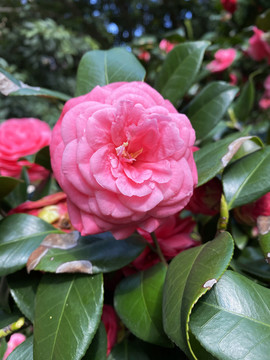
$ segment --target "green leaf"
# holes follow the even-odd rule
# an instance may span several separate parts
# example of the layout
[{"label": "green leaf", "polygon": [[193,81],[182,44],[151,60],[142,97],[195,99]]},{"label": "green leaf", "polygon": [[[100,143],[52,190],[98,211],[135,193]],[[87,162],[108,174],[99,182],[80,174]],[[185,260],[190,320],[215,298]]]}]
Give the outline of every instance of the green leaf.
[{"label": "green leaf", "polygon": [[221,120],[227,109],[233,100],[239,88],[232,86],[225,82],[213,82],[207,85],[203,89],[190,103],[187,110],[187,115],[189,118],[196,133],[196,138],[200,140],[204,139],[208,134],[218,123]]},{"label": "green leaf", "polygon": [[186,250],[175,257],[170,264],[168,270],[165,282],[163,298],[163,321],[165,331],[171,340],[175,342],[189,357],[193,353],[189,341],[189,320],[191,311],[194,305],[202,295],[206,293],[219,279],[229,265],[233,252],[233,240],[229,233],[223,232],[213,240],[203,245]]},{"label": "green leaf", "polygon": [[16,273],[8,276],[8,283],[10,287],[10,291],[13,298],[16,304],[20,310],[29,320],[34,321],[34,315],[35,299],[37,288],[39,283],[40,277],[35,273],[28,275],[24,272],[16,272]]},{"label": "green leaf", "polygon": [[15,214],[7,217],[0,222],[0,275],[4,275],[12,273],[24,267],[30,255],[40,244],[47,235],[53,233],[60,233],[53,226],[34,216],[23,214]]},{"label": "green leaf", "polygon": [[31,269],[52,272],[69,272],[69,265],[71,266],[76,261],[79,266],[81,263],[81,273],[85,268],[87,273],[111,272],[129,264],[133,260],[143,251],[146,245],[139,236],[132,236],[128,239],[119,241],[114,238],[110,232],[96,235],[83,237],[79,237],[77,245],[67,250],[65,249],[51,248],[41,256],[37,252],[38,262]]},{"label": "green leaf", "polygon": [[145,341],[162,346],[172,346],[169,340],[166,336],[163,330],[162,319],[162,292],[167,268],[162,264],[160,263],[151,268],[128,277],[121,281],[117,287],[115,292],[114,305],[119,316],[128,329],[139,338]]},{"label": "green leaf", "polygon": [[237,119],[241,121],[245,121],[253,107],[254,103],[254,97],[255,91],[253,81],[253,77],[251,76],[244,86],[239,96],[235,102],[232,107]]},{"label": "green leaf", "polygon": [[29,178],[27,171],[25,167],[23,167],[22,170],[20,180],[21,178],[21,180],[11,193],[9,193],[5,199],[11,206],[13,208],[14,208],[24,202],[28,199],[28,196],[27,189],[30,183]]},{"label": "green leaf", "polygon": [[17,321],[21,315],[18,313],[8,313],[0,309],[0,329],[2,329],[7,326]]},{"label": "green leaf", "polygon": [[7,349],[7,344],[5,338],[1,338],[0,341],[0,359],[3,359],[3,357],[5,353],[5,352]]},{"label": "green leaf", "polygon": [[228,163],[234,154],[230,149],[230,145],[234,143],[235,139],[241,141],[241,136],[246,135],[243,131],[242,133],[235,133],[230,135],[223,139],[207,145],[203,147],[199,150],[194,153],[194,158],[196,163],[198,174],[198,186],[202,185],[214,177],[226,167]]},{"label": "green leaf", "polygon": [[9,355],[7,359],[10,360],[33,360],[33,336],[31,336],[26,339],[26,340],[13,350],[11,354]]},{"label": "green leaf", "polygon": [[225,169],[223,176],[223,186],[224,192],[228,205],[229,209],[249,203],[257,199],[270,191],[270,182],[269,178],[270,168],[270,146],[266,146],[266,147],[248,155],[233,163]]},{"label": "green leaf", "polygon": [[84,357],[83,356],[83,360],[106,360],[107,346],[107,336],[105,328],[102,322],[101,321],[98,329]]},{"label": "green leaf", "polygon": [[150,360],[150,359],[144,351],[139,347],[135,344],[126,340],[121,343],[115,346],[112,350],[107,359],[108,360]]},{"label": "green leaf", "polygon": [[87,52],[82,58],[79,64],[77,75],[76,96],[82,95],[88,93],[96,86],[103,86],[113,82],[128,81],[126,82],[135,81],[143,81],[145,74],[145,70],[135,56],[123,48],[115,48],[108,50],[95,50]]},{"label": "green leaf", "polygon": [[50,146],[46,146],[41,149],[36,153],[34,162],[37,164],[38,164],[49,170],[51,170],[50,154],[49,147]]},{"label": "green leaf", "polygon": [[1,82],[0,91],[3,95],[26,96],[38,96],[45,97],[54,98],[65,101],[69,100],[70,96],[57,91],[50,90],[38,87],[32,87],[21,82],[16,79],[10,74],[6,71],[0,67],[0,80]]},{"label": "green leaf", "polygon": [[164,98],[168,99],[176,106],[186,92],[193,83],[196,77],[202,62],[205,50],[209,45],[211,43],[204,41],[199,41],[195,42],[188,42],[175,46],[173,50],[168,54],[159,73],[157,75],[155,87],[163,96]]},{"label": "green leaf", "polygon": [[270,267],[268,263],[266,262],[262,252],[260,248],[248,246],[241,253],[239,257],[235,260],[236,264],[239,268],[239,269],[252,276],[258,279],[265,281],[270,281]]},{"label": "green leaf", "polygon": [[34,329],[34,358],[40,360],[78,360],[82,358],[95,334],[99,324],[102,311],[103,301],[103,280],[102,275],[89,276],[80,274],[72,275],[53,275],[45,275],[40,284],[37,290]]},{"label": "green leaf", "polygon": [[18,183],[22,182],[22,180],[10,177],[0,176],[0,199],[4,197],[14,190],[14,189],[18,184]]},{"label": "green leaf", "polygon": [[198,302],[191,316],[190,327],[192,332],[204,347],[206,349],[220,360],[249,360],[253,359],[268,360],[269,356],[270,319],[269,315],[270,311],[270,290],[259,285],[241,275],[228,270],[211,291]]}]

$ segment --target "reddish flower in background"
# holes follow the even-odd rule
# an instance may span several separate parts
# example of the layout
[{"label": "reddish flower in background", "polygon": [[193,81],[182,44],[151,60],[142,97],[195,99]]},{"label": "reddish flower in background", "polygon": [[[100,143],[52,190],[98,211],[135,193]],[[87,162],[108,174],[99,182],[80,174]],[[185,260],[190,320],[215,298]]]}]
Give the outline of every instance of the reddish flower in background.
[{"label": "reddish flower in background", "polygon": [[229,81],[230,85],[235,86],[237,84],[238,80],[237,75],[235,73],[231,73],[229,74],[230,82]]},{"label": "reddish flower in background", "polygon": [[139,227],[149,232],[154,231],[163,219],[183,209],[190,199],[197,181],[197,172],[193,156],[192,149],[195,139],[195,132],[186,116],[178,113],[171,103],[163,98],[158,92],[144,82],[122,82],[94,88],[90,93],[68,101],[53,131],[51,146],[51,161],[55,176],[67,196],[67,200],[70,218],[74,227],[84,235],[110,231],[119,239],[127,237]]},{"label": "reddish flower in background", "polygon": [[236,220],[242,223],[247,225],[254,226],[256,225],[257,219],[260,216],[270,216],[270,192],[269,192],[254,202],[242,206],[235,209],[234,208],[234,213]]},{"label": "reddish flower in background", "polygon": [[[164,256],[168,261],[184,250],[199,245],[199,242],[191,238],[191,234],[194,229],[196,224],[192,217],[181,219],[178,214],[176,214],[167,218],[164,222],[155,232],[160,248]],[[143,252],[128,266],[123,269],[124,274],[127,276],[139,270],[144,270],[152,266],[160,261],[158,255],[147,246]],[[143,236],[153,247],[154,244],[150,234],[142,229],[137,229],[140,235]]]},{"label": "reddish flower in background", "polygon": [[3,357],[3,360],[6,360],[7,358],[13,350],[23,342],[26,340],[26,336],[20,333],[15,333],[10,336],[10,339],[7,344],[7,349]]},{"label": "reddish flower in background", "polygon": [[236,11],[237,7],[237,0],[221,0],[221,3],[224,9],[232,14]]},{"label": "reddish flower in background", "polygon": [[162,39],[160,42],[159,47],[161,50],[166,52],[167,53],[168,53],[174,48],[176,44],[172,43],[169,41],[165,39]]},{"label": "reddish flower in background", "polygon": [[148,51],[143,51],[141,50],[138,55],[137,55],[139,59],[146,62],[150,61],[151,55]]},{"label": "reddish flower in background", "polygon": [[270,63],[270,45],[266,40],[266,33],[256,27],[253,27],[254,34],[249,40],[249,47],[247,51],[248,55],[253,59],[257,61],[258,61],[262,60],[266,58],[268,62],[269,65]]},{"label": "reddish flower in background", "polygon": [[214,54],[215,59],[206,66],[207,69],[213,73],[218,72],[224,71],[226,69],[232,64],[235,59],[236,55],[236,50],[232,48],[227,48],[229,49],[220,49]]},{"label": "reddish flower in background", "polygon": [[269,75],[264,82],[264,85],[265,91],[262,98],[260,99],[259,104],[260,108],[264,109],[265,110],[269,108],[270,106],[270,75]]},{"label": "reddish flower in background", "polygon": [[210,180],[210,181],[195,189],[190,201],[185,208],[185,209],[189,210],[195,214],[199,213],[202,214],[212,216],[218,214],[220,209],[220,201],[222,193],[222,186],[220,181],[217,177]]},{"label": "reddish flower in background", "polygon": [[0,124],[0,175],[5,176],[19,177],[23,166],[28,166],[28,173],[31,181],[33,181],[44,178],[48,174],[47,170],[37,164],[33,164],[26,160],[19,160],[19,158],[36,153],[38,151],[43,147],[49,145],[51,136],[51,130],[47,123],[35,118],[23,118],[19,119],[9,119]]},{"label": "reddish flower in background", "polygon": [[72,226],[70,222],[67,210],[66,196],[63,192],[59,192],[45,197],[37,201],[28,201],[11,210],[7,215],[11,215],[17,213],[25,213],[31,215],[36,216],[51,224],[57,228],[63,231],[68,232],[73,230]]},{"label": "reddish flower in background", "polygon": [[117,341],[117,335],[119,328],[118,319],[114,308],[110,305],[103,304],[103,312],[101,318],[104,324],[107,335],[107,357],[111,351],[111,350],[116,343]]}]

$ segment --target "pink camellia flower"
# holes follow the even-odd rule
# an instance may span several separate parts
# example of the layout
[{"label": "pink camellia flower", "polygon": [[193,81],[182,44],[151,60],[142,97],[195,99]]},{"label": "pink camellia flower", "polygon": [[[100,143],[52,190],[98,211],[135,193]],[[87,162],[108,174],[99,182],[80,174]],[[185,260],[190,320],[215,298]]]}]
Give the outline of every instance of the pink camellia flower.
[{"label": "pink camellia flower", "polygon": [[227,48],[229,49],[220,49],[214,54],[215,60],[211,61],[206,67],[207,69],[213,73],[218,72],[224,71],[226,69],[232,64],[235,59],[236,55],[236,50],[232,48]]},{"label": "pink camellia flower", "polygon": [[31,215],[36,216],[51,224],[55,227],[63,231],[68,232],[74,230],[70,222],[67,209],[66,194],[62,192],[49,195],[37,201],[28,201],[9,211],[8,215],[19,213],[23,213]]},{"label": "pink camellia flower", "polygon": [[249,40],[249,47],[247,51],[248,55],[254,60],[258,61],[262,60],[266,58],[268,62],[269,65],[270,63],[270,45],[268,40],[267,42],[267,37],[266,33],[256,27],[253,27],[254,34]]},{"label": "pink camellia flower", "polygon": [[[163,223],[155,232],[160,248],[166,260],[170,260],[182,251],[195,246],[200,245],[200,242],[192,239],[191,234],[196,225],[195,221],[190,217],[182,219],[181,219],[178,214],[168,217]],[[124,274],[127,276],[140,270],[145,270],[157,263],[160,262],[159,256],[147,246],[143,252],[128,266],[123,269]],[[154,244],[150,234],[142,229],[137,229],[140,235],[143,236],[153,247]]]},{"label": "pink camellia flower", "polygon": [[111,351],[111,350],[116,343],[117,341],[117,335],[119,327],[118,320],[116,313],[114,309],[111,305],[104,304],[103,307],[103,312],[101,318],[104,324],[107,335],[107,357]]},{"label": "pink camellia flower", "polygon": [[162,39],[159,44],[159,48],[163,51],[166,51],[164,52],[168,53],[174,48],[176,44],[172,43],[169,41],[165,39]]},{"label": "pink camellia flower", "polygon": [[39,165],[31,163],[26,160],[18,160],[21,158],[35,153],[43,147],[49,145],[51,136],[51,130],[47,123],[35,118],[21,118],[19,119],[16,118],[7,120],[0,124],[0,175],[4,176],[19,177],[23,166],[27,166],[30,180],[33,181],[43,178],[48,174],[48,171]]},{"label": "pink camellia flower", "polygon": [[148,62],[150,61],[151,55],[148,51],[143,51],[141,50],[138,55],[138,58],[143,61]]},{"label": "pink camellia flower", "polygon": [[10,339],[7,344],[7,349],[3,357],[3,360],[6,360],[7,358],[13,350],[23,342],[26,340],[26,336],[20,333],[15,333],[10,336]]},{"label": "pink camellia flower", "polygon": [[270,192],[269,192],[254,202],[242,206],[234,209],[234,213],[236,220],[242,223],[247,225],[254,226],[256,225],[257,219],[260,216],[270,216]]},{"label": "pink camellia flower", "polygon": [[90,93],[68,101],[53,131],[51,146],[51,161],[55,176],[67,196],[67,200],[70,218],[73,225],[83,235],[111,231],[117,239],[128,237],[138,226],[151,233],[159,226],[162,219],[180,211],[188,203],[197,182],[197,172],[193,156],[192,149],[195,139],[195,132],[186,116],[178,113],[172,104],[144,82],[113,83],[103,87],[96,86]]},{"label": "pink camellia flower", "polygon": [[269,108],[270,106],[270,75],[269,75],[264,82],[264,85],[265,91],[262,97],[259,102],[260,109],[261,108],[265,110]]},{"label": "pink camellia flower", "polygon": [[195,214],[201,214],[208,215],[212,216],[218,214],[220,209],[220,201],[222,193],[222,186],[220,180],[216,178],[211,179],[211,180],[195,189],[190,201],[185,208],[185,209],[189,210]]},{"label": "pink camellia flower", "polygon": [[237,0],[221,0],[221,3],[224,9],[232,14],[236,11],[237,7]]}]

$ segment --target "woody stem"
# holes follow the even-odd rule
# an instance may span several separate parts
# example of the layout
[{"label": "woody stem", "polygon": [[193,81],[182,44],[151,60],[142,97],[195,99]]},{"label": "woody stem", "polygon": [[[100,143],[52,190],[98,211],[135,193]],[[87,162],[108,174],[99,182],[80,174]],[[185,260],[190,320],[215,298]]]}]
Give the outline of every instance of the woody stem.
[{"label": "woody stem", "polygon": [[168,264],[162,252],[160,247],[156,236],[154,232],[152,232],[151,235],[151,237],[155,245],[156,249],[156,251],[162,263],[163,263],[167,268]]}]

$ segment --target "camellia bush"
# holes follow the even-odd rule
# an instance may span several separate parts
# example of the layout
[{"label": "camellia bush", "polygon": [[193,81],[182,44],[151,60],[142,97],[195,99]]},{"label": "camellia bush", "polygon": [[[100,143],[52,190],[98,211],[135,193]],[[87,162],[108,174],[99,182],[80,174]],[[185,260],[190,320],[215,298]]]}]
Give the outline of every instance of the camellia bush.
[{"label": "camellia bush", "polygon": [[238,6],[236,1],[221,1],[223,23],[231,32],[226,39],[207,34],[201,39],[185,38],[177,31],[165,35],[160,43],[146,40],[132,44],[133,53],[119,46],[108,50],[90,50],[83,55],[76,74],[76,90],[73,97],[58,91],[25,84],[4,69],[0,69],[0,90],[4,96],[28,99],[32,106],[40,97],[63,105],[60,117],[53,127],[43,120],[32,117],[6,119],[0,123],[0,358],[11,360],[40,360],[207,359],[268,360],[270,351],[270,267],[270,131],[270,46],[269,10],[259,14],[256,22],[236,31]]}]

